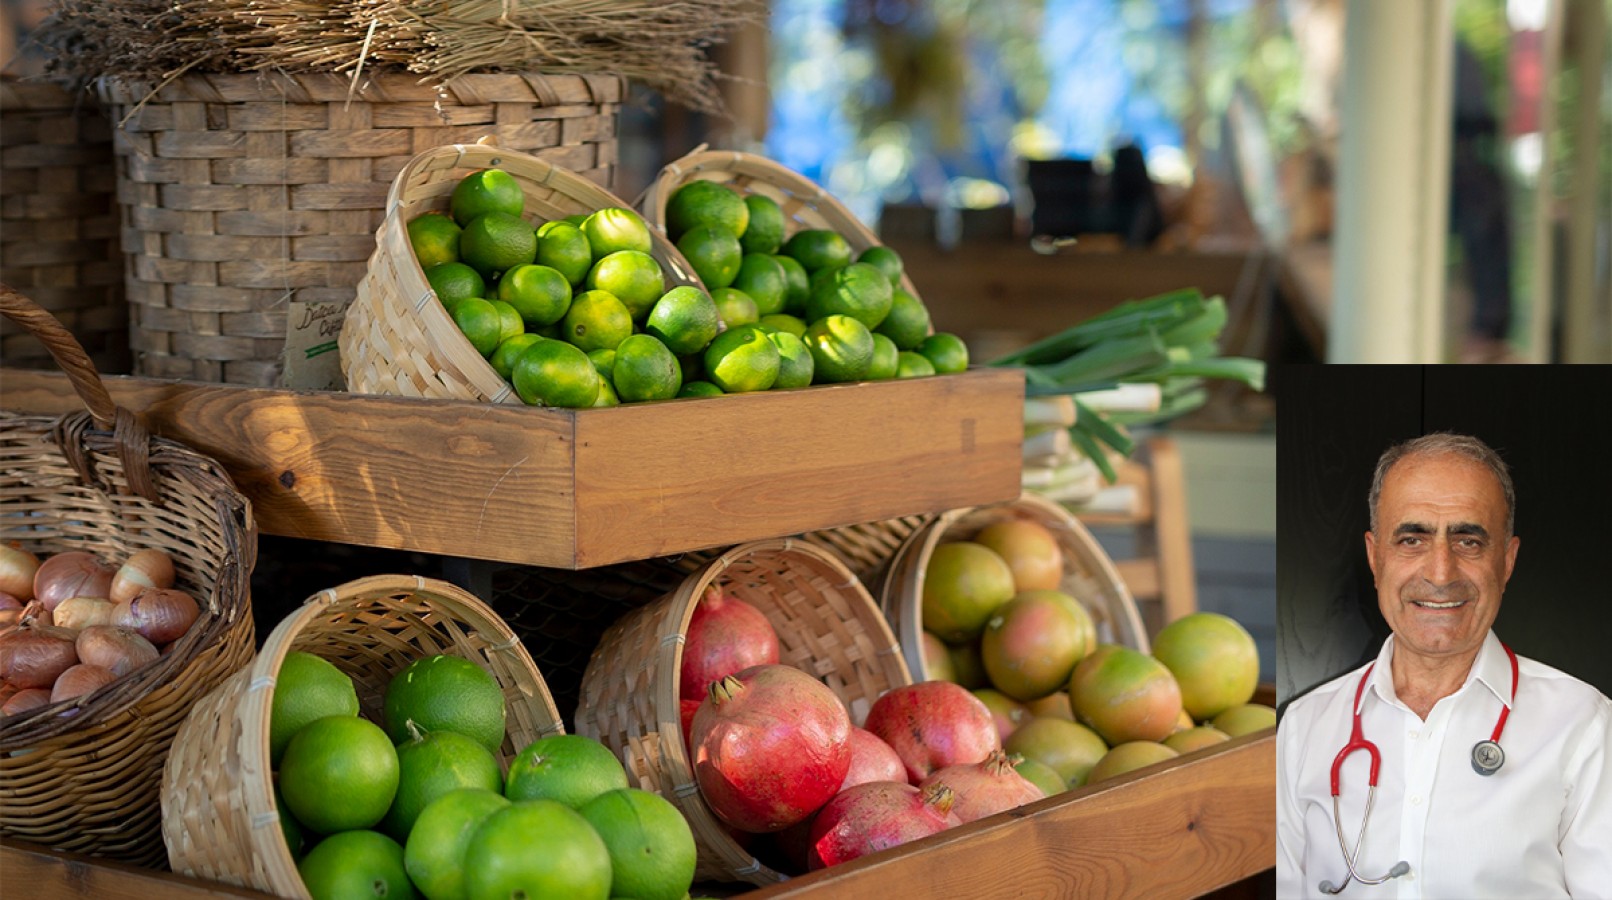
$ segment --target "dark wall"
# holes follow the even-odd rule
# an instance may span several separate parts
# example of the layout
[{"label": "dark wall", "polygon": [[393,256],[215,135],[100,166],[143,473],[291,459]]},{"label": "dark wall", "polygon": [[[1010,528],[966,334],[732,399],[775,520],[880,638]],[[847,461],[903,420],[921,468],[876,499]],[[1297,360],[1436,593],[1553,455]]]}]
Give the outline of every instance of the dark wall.
[{"label": "dark wall", "polygon": [[1612,540],[1612,366],[1288,366],[1275,371],[1272,386],[1278,405],[1277,683],[1279,703],[1374,657],[1388,631],[1379,611],[1362,538],[1368,527],[1367,495],[1376,458],[1392,443],[1440,430],[1475,434],[1497,450],[1511,468],[1517,497],[1516,532],[1521,541],[1517,563],[1494,628],[1517,652],[1569,672],[1612,696]]}]

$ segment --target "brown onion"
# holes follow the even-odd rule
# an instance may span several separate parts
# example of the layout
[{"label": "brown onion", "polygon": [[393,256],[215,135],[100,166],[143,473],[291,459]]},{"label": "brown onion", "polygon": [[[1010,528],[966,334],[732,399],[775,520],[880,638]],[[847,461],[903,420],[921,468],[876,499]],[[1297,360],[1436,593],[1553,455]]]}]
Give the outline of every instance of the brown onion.
[{"label": "brown onion", "polygon": [[25,603],[13,595],[5,592],[0,592],[0,628],[4,628],[14,624],[20,620]]},{"label": "brown onion", "polygon": [[7,716],[12,716],[21,714],[50,703],[51,690],[42,688],[32,688],[22,690],[15,694],[0,707],[0,712]]},{"label": "brown onion", "polygon": [[23,622],[0,636],[0,678],[20,688],[49,688],[60,674],[78,662],[74,643],[76,636],[72,631],[36,623],[25,612]]},{"label": "brown onion", "polygon": [[120,677],[159,657],[159,652],[153,644],[137,633],[126,628],[109,625],[97,625],[86,628],[78,635],[75,645],[78,658],[81,662],[105,668]]},{"label": "brown onion", "polygon": [[146,589],[130,600],[118,604],[114,612],[112,624],[132,629],[154,644],[166,644],[184,635],[199,616],[199,608],[196,602],[188,593],[175,589]]},{"label": "brown onion", "polygon": [[50,702],[54,703],[72,699],[87,694],[116,680],[118,676],[104,667],[81,663],[66,670],[56,681],[50,693]]},{"label": "brown onion", "polygon": [[32,599],[34,595],[33,580],[40,563],[36,555],[30,552],[9,544],[0,544],[0,591],[24,601]]},{"label": "brown onion", "polygon": [[114,570],[88,551],[68,551],[56,554],[43,561],[35,574],[33,585],[35,599],[39,600],[52,612],[61,601],[76,596],[109,597]]},{"label": "brown onion", "polygon": [[53,614],[55,626],[78,631],[93,626],[110,624],[117,605],[107,599],[92,597],[72,597],[64,600],[59,604]]},{"label": "brown onion", "polygon": [[170,556],[161,550],[145,549],[132,554],[117,571],[110,586],[109,599],[116,603],[131,599],[141,591],[150,588],[165,589],[174,586],[175,570]]}]

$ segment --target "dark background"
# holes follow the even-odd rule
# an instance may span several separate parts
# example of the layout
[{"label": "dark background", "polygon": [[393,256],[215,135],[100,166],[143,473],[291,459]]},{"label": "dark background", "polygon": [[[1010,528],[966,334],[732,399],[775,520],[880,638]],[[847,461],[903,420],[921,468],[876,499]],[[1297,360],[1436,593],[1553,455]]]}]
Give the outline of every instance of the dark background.
[{"label": "dark background", "polygon": [[1498,451],[1511,468],[1517,498],[1516,531],[1522,545],[1493,630],[1517,652],[1568,672],[1612,696],[1612,539],[1612,366],[1286,366],[1274,371],[1272,387],[1278,402],[1277,683],[1279,704],[1374,657],[1389,632],[1379,610],[1362,538],[1369,525],[1367,496],[1376,459],[1391,444],[1437,430],[1474,434]]}]

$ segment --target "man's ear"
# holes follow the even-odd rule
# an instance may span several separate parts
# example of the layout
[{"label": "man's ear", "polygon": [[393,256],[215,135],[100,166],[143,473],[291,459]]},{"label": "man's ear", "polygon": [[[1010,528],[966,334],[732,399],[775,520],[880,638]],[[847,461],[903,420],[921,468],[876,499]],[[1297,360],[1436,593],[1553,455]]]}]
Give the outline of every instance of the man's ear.
[{"label": "man's ear", "polygon": [[1364,534],[1365,547],[1367,559],[1373,575],[1373,580],[1375,585],[1377,573],[1376,546],[1373,533],[1369,531]]}]

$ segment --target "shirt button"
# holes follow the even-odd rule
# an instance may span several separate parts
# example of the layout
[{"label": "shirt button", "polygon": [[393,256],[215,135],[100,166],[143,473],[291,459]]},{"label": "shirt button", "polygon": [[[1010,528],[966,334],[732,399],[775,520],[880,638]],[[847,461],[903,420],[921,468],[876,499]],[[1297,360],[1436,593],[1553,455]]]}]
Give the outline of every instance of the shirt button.
[{"label": "shirt button", "polygon": [[1413,806],[1418,806],[1422,804],[1423,798],[1419,795],[1413,795],[1411,798],[1411,802]]},{"label": "shirt button", "polygon": [[1413,740],[1420,738],[1420,732],[1416,730],[1412,730],[1408,732],[1408,737]]}]

